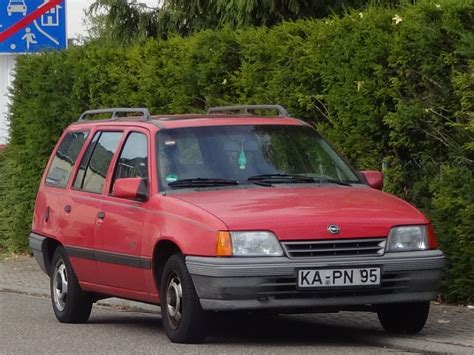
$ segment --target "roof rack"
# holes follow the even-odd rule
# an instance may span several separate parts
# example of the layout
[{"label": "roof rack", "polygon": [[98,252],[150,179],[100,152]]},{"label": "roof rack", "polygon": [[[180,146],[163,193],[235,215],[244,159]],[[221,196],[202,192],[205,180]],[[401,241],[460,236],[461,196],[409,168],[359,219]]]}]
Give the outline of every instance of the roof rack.
[{"label": "roof rack", "polygon": [[124,113],[142,113],[143,119],[147,121],[151,119],[150,111],[146,108],[105,108],[107,109],[102,109],[88,110],[82,113],[78,121],[83,121],[87,120],[87,117],[92,115],[105,114],[110,113],[111,115],[110,120],[116,120],[120,118],[119,114]]},{"label": "roof rack", "polygon": [[236,106],[231,106],[213,107],[208,110],[208,114],[216,113],[235,112],[237,113],[243,111],[247,115],[253,115],[252,111],[257,110],[277,110],[279,113],[279,117],[289,117],[288,113],[285,108],[280,105],[240,105]]}]

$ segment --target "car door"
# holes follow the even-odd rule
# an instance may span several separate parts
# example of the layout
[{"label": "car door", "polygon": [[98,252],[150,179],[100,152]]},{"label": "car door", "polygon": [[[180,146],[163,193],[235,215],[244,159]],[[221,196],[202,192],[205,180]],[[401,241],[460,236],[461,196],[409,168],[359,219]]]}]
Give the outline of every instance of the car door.
[{"label": "car door", "polygon": [[94,239],[97,226],[97,217],[101,203],[102,195],[105,190],[106,175],[113,157],[120,143],[123,133],[118,131],[99,131],[95,132],[85,152],[77,169],[75,179],[64,200],[64,218],[61,226],[66,252],[70,258],[74,270],[80,282],[94,284],[99,282],[94,250]]},{"label": "car door", "polygon": [[52,158],[46,174],[43,180],[43,185],[39,190],[36,201],[36,205],[33,224],[33,231],[37,232],[45,236],[50,236],[57,239],[62,243],[65,243],[64,236],[65,229],[64,228],[66,214],[64,210],[66,193],[74,174],[74,168],[82,150],[90,135],[88,129],[79,129],[66,132],[63,136]]},{"label": "car door", "polygon": [[123,290],[133,291],[133,294],[122,294],[122,296],[139,298],[147,296],[147,289],[143,270],[151,268],[151,261],[142,259],[141,254],[142,239],[144,222],[147,215],[147,202],[113,197],[111,193],[116,180],[124,178],[141,178],[147,181],[149,176],[149,141],[148,131],[137,128],[126,132],[126,138],[115,162],[115,167],[110,171],[108,190],[109,194],[105,196],[100,206],[101,219],[96,230],[95,246],[97,263],[101,284]]}]

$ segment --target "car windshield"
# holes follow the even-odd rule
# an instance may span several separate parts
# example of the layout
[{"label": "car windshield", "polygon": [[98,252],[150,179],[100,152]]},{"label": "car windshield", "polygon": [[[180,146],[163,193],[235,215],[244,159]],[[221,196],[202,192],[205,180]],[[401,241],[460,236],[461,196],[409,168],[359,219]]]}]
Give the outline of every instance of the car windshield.
[{"label": "car windshield", "polygon": [[307,126],[273,125],[244,125],[240,126],[216,126],[167,129],[157,133],[157,156],[159,171],[159,183],[162,190],[190,187],[219,186],[232,186],[244,184],[259,184],[265,186],[272,186],[276,183],[302,183],[321,182],[345,184],[361,182],[353,171],[316,131]]}]

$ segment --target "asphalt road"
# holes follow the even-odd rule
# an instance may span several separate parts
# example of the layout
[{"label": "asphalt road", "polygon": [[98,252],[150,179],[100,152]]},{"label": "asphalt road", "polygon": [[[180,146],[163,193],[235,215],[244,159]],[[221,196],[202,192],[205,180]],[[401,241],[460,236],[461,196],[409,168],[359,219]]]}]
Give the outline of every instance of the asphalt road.
[{"label": "asphalt road", "polygon": [[27,257],[0,258],[0,354],[8,353],[23,354],[36,353],[161,353],[175,351],[182,353],[293,353],[396,353],[400,352],[474,354],[474,310],[465,306],[444,305],[433,303],[426,326],[420,334],[407,336],[393,336],[383,332],[375,314],[363,312],[343,312],[336,314],[326,314],[281,316],[260,323],[251,318],[236,319],[227,316],[214,323],[214,328],[205,344],[188,346],[171,344],[163,332],[159,315],[159,307],[113,298],[103,300],[94,306],[89,324],[69,325],[59,324],[54,317],[49,298],[49,279],[38,267],[34,259]]},{"label": "asphalt road", "polygon": [[373,354],[394,352],[393,350],[367,344],[367,339],[352,329],[337,328],[306,324],[305,320],[292,319],[287,317],[258,324],[247,324],[242,320],[231,319],[227,322],[221,319],[219,329],[214,330],[207,344],[199,345],[188,345],[174,344],[169,341],[163,331],[160,316],[151,314],[119,311],[108,308],[95,308],[88,323],[81,325],[60,324],[55,319],[50,308],[50,299],[15,294],[1,293],[2,314],[1,351],[20,353],[63,353],[67,352],[106,353],[269,353],[312,353],[316,352]]},{"label": "asphalt road", "polygon": [[[337,315],[309,315],[281,316],[260,321],[247,318],[223,318],[216,321],[206,344],[196,345],[172,344],[164,333],[159,315],[150,313],[123,311],[108,307],[95,306],[88,324],[79,325],[61,324],[55,320],[48,298],[4,292],[0,292],[0,353],[14,353],[18,354],[35,353],[197,353],[295,354],[316,353],[372,354],[426,352],[453,352],[464,353],[463,348],[451,348],[446,343],[435,349],[424,346],[414,346],[414,338],[399,338],[398,342],[380,330],[378,325],[357,327],[337,323]],[[464,348],[468,354],[472,348]]]}]

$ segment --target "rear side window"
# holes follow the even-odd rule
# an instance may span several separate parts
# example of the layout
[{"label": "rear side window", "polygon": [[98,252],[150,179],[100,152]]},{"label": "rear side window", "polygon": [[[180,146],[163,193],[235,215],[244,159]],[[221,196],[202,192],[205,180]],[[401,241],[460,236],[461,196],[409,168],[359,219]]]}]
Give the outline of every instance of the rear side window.
[{"label": "rear side window", "polygon": [[73,132],[66,135],[63,139],[56,153],[49,170],[46,179],[46,183],[48,186],[52,186],[60,188],[66,188],[68,181],[78,156],[88,135],[88,132]]},{"label": "rear side window", "polygon": [[87,149],[81,162],[74,184],[74,188],[100,194],[102,193],[105,185],[108,168],[120,142],[122,136],[122,132],[97,132]]}]

